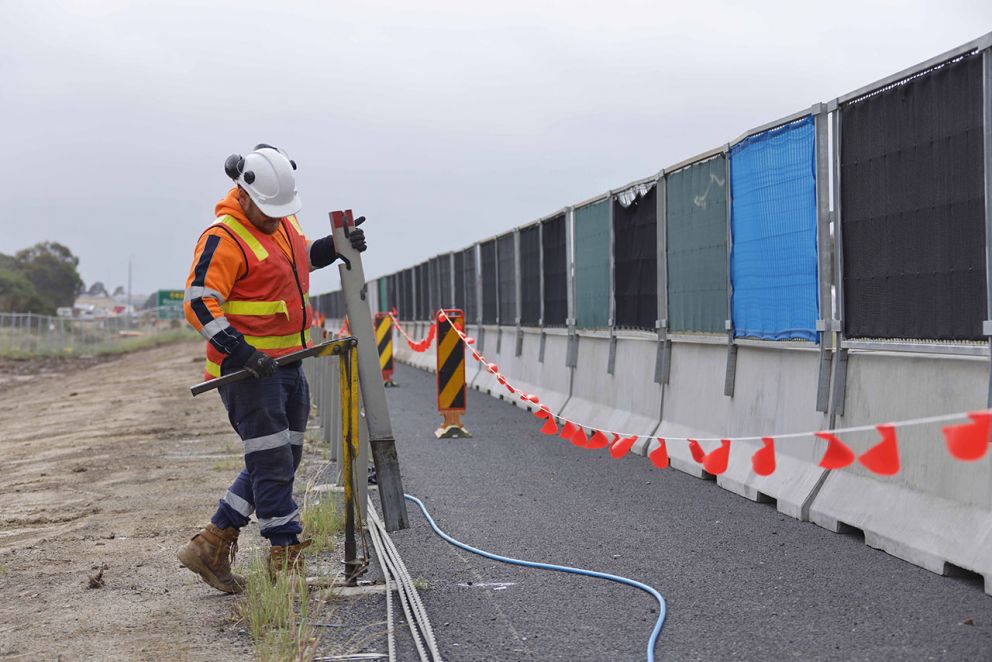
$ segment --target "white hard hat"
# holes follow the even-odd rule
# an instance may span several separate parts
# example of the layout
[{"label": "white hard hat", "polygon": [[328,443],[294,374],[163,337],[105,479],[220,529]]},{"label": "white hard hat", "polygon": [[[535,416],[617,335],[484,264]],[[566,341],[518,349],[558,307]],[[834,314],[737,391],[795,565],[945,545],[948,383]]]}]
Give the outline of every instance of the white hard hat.
[{"label": "white hard hat", "polygon": [[300,212],[302,203],[296,187],[294,172],[297,166],[284,152],[267,144],[258,144],[254,150],[243,157],[237,154],[230,155],[225,162],[225,173],[246,191],[252,200],[267,217],[280,218]]}]

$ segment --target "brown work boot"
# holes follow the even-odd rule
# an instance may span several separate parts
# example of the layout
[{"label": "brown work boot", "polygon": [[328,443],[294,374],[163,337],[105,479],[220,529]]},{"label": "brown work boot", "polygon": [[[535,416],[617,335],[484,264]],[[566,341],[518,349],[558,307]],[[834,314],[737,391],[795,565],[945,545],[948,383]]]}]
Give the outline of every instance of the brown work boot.
[{"label": "brown work boot", "polygon": [[229,594],[242,593],[246,583],[244,578],[231,572],[231,564],[234,560],[237,549],[238,529],[231,527],[222,530],[210,522],[206,528],[202,529],[186,544],[180,548],[177,555],[183,566],[200,575],[203,580],[214,588]]},{"label": "brown work boot", "polygon": [[294,545],[284,546],[272,546],[268,560],[268,568],[271,580],[275,582],[280,574],[287,574],[305,578],[305,561],[303,550],[312,544],[312,538]]}]

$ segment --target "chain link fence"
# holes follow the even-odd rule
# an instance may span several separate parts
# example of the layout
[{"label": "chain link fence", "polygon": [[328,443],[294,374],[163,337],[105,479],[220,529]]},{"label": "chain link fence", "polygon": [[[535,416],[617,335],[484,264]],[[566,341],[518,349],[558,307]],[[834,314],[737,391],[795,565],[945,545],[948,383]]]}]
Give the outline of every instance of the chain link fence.
[{"label": "chain link fence", "polygon": [[83,356],[123,352],[173,341],[198,337],[177,314],[175,308],[159,308],[139,311],[133,314],[101,318],[54,317],[29,313],[0,313],[0,357],[23,358],[42,356]]}]

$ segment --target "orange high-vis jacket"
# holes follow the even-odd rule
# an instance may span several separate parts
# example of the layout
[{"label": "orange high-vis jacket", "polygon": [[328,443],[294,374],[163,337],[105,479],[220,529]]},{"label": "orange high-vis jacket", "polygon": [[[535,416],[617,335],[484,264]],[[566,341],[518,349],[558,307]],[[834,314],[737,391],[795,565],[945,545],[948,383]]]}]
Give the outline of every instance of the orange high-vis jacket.
[{"label": "orange high-vis jacket", "polygon": [[284,217],[274,235],[265,235],[247,219],[237,200],[236,186],[216,206],[217,220],[199,237],[186,287],[184,309],[187,321],[207,339],[205,375],[207,379],[220,377],[223,360],[245,342],[269,356],[278,357],[311,345],[310,334],[312,315],[308,297],[310,264],[308,242],[295,216]]}]

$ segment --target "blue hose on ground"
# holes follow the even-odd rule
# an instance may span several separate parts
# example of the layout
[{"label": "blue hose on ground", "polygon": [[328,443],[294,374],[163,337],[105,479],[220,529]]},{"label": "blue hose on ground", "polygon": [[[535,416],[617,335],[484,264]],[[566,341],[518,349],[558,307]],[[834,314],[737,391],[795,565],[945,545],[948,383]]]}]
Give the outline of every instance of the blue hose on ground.
[{"label": "blue hose on ground", "polygon": [[487,558],[519,566],[562,572],[598,578],[620,583],[637,588],[648,593],[657,600],[659,607],[659,616],[649,639],[647,647],[647,662],[654,662],[654,651],[666,617],[666,603],[663,597],[656,589],[640,582],[628,578],[601,572],[559,565],[522,560],[499,555],[472,547],[453,538],[441,530],[429,513],[425,505],[417,498],[409,494],[404,494],[405,498],[418,506],[436,534],[451,544],[464,550]]}]

